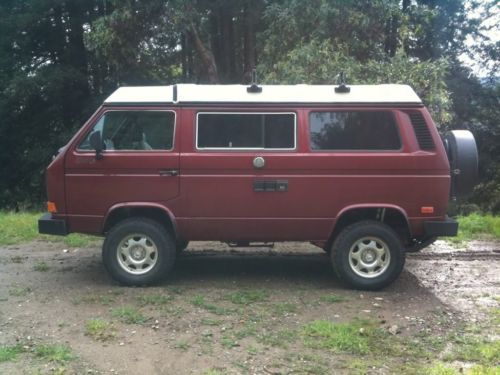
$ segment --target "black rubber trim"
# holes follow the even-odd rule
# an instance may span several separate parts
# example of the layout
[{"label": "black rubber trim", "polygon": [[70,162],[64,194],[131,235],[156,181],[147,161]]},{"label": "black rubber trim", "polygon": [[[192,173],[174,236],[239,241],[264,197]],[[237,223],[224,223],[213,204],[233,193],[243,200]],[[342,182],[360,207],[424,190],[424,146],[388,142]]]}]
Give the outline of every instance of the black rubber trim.
[{"label": "black rubber trim", "polygon": [[424,229],[426,236],[436,237],[437,236],[456,236],[458,231],[458,222],[452,219],[447,218],[446,220],[442,221],[428,221],[424,222]]},{"label": "black rubber trim", "polygon": [[54,219],[50,213],[45,213],[38,221],[38,231],[40,234],[44,234],[57,235],[64,236],[68,234],[68,231],[65,219]]}]

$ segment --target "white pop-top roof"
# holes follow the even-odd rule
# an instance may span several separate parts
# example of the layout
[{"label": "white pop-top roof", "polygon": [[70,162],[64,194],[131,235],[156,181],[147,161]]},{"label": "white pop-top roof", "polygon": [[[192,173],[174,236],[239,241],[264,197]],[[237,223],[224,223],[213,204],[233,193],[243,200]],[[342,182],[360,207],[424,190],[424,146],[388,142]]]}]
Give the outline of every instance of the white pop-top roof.
[{"label": "white pop-top roof", "polygon": [[422,104],[421,100],[411,87],[407,85],[390,84],[374,85],[347,85],[351,88],[349,93],[335,93],[335,85],[261,85],[262,93],[247,93],[247,85],[213,85],[179,84],[172,86],[126,87],[119,88],[105,100],[105,104],[123,104],[188,103],[327,103],[381,103]]}]

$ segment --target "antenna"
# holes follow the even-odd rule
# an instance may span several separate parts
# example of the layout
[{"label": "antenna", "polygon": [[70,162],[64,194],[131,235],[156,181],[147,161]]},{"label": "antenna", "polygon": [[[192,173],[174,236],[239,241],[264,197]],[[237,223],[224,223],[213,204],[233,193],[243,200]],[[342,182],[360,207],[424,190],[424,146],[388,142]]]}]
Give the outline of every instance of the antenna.
[{"label": "antenna", "polygon": [[339,86],[335,87],[335,92],[338,93],[349,93],[350,91],[350,87],[346,86],[345,81],[345,74],[342,70],[339,75],[339,79],[338,82]]},{"label": "antenna", "polygon": [[252,70],[252,80],[251,85],[247,87],[247,92],[250,93],[261,93],[262,91],[262,87],[258,86],[257,83],[257,77],[256,70],[254,67]]}]

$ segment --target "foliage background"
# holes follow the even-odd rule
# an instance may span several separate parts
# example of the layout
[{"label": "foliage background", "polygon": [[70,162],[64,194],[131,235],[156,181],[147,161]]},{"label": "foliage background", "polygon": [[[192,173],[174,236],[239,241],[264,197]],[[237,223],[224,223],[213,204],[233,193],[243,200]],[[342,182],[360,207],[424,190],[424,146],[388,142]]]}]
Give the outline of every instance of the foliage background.
[{"label": "foliage background", "polygon": [[[0,0],[0,209],[38,208],[45,199],[44,171],[52,156],[84,122],[106,96],[120,85],[170,84],[179,82],[214,83],[244,83],[249,81],[252,67],[257,67],[262,83],[336,83],[339,71],[346,71],[349,83],[404,83],[412,85],[428,106],[441,130],[464,128],[472,130],[476,137],[480,153],[480,182],[468,203],[485,211],[500,213],[500,135],[499,70],[500,40],[489,37],[500,22],[500,17],[496,1],[430,0],[170,0]],[[463,63],[465,55],[476,62],[475,72]]]}]

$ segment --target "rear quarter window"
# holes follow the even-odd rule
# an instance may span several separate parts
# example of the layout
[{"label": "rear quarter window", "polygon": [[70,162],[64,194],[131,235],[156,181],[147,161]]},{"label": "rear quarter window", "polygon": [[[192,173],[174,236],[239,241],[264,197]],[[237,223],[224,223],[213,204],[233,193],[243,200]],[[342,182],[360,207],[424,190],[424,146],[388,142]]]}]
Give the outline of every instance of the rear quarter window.
[{"label": "rear quarter window", "polygon": [[312,151],[326,150],[349,150],[370,151],[401,150],[401,141],[395,120],[393,114],[388,111],[314,111],[309,114],[310,147]]}]

